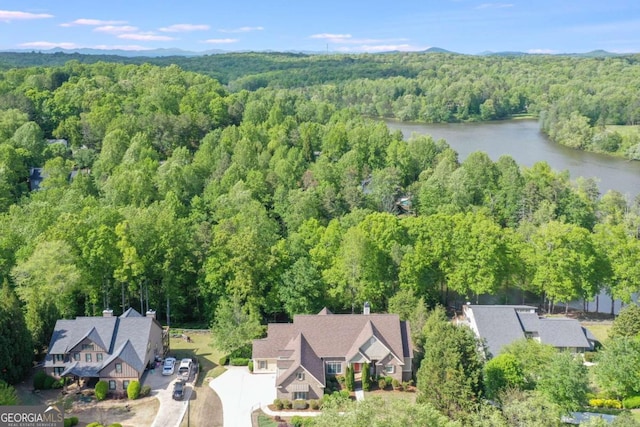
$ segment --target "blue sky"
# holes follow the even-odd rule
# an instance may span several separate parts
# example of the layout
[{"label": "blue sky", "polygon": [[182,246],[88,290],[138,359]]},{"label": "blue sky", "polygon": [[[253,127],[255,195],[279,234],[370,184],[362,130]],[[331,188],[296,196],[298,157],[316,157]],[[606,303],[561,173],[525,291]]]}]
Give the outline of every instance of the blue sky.
[{"label": "blue sky", "polygon": [[640,52],[640,0],[539,0],[515,1],[456,0],[336,1],[279,0],[246,1],[166,0],[162,1],[114,0],[99,2],[91,0],[0,0],[0,50],[15,49],[45,50],[55,47],[141,50],[159,48],[178,48],[194,51],[214,49],[233,50],[318,51],[349,52],[375,52],[393,50],[423,50],[433,46],[470,54],[486,51],[519,51],[535,53],[585,52],[600,48],[614,52]]}]

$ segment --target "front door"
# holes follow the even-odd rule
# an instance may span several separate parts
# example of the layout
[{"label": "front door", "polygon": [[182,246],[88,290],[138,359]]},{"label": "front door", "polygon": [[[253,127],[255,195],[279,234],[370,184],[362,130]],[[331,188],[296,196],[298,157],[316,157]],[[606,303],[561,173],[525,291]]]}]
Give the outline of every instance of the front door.
[{"label": "front door", "polygon": [[363,366],[359,363],[354,363],[353,365],[354,373],[360,373],[361,371],[361,366]]}]

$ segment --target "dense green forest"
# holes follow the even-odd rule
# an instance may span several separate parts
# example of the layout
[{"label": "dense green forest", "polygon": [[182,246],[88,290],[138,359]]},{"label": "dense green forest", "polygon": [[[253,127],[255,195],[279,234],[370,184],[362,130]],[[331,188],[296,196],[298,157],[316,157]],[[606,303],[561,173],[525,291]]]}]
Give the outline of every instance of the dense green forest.
[{"label": "dense green forest", "polygon": [[[351,57],[240,54],[225,56],[229,69],[209,70],[225,76],[225,85],[208,76],[173,65],[68,62],[61,66],[13,68],[0,72],[0,281],[22,301],[27,329],[38,352],[47,345],[56,318],[98,314],[105,308],[155,308],[164,322],[207,324],[244,313],[247,319],[265,320],[318,311],[325,305],[336,312],[349,311],[369,300],[375,312],[414,306],[421,298],[429,305],[485,294],[500,294],[508,288],[531,292],[552,303],[592,297],[602,290],[627,301],[638,290],[640,273],[640,205],[615,192],[599,195],[594,181],[571,178],[543,163],[522,169],[507,155],[494,162],[482,153],[474,153],[462,163],[445,142],[418,135],[406,141],[370,115],[429,120],[422,112],[445,105],[450,114],[436,120],[480,119],[492,101],[496,112],[484,118],[539,112],[550,127],[568,112],[572,121],[578,114],[595,133],[600,123],[635,123],[639,71],[634,57],[594,59],[540,57],[514,58],[406,54]],[[29,191],[31,167],[45,168],[39,190]],[[340,80],[338,62],[356,62],[352,78]],[[302,87],[295,69],[315,75],[320,84]],[[239,65],[253,62],[256,75],[241,74]],[[184,59],[200,66],[217,57]],[[400,116],[410,101],[416,116]],[[282,70],[266,71],[269,61],[281,63]],[[250,79],[265,79],[266,84],[246,86]],[[335,74],[324,73],[325,67],[335,67]]]}]

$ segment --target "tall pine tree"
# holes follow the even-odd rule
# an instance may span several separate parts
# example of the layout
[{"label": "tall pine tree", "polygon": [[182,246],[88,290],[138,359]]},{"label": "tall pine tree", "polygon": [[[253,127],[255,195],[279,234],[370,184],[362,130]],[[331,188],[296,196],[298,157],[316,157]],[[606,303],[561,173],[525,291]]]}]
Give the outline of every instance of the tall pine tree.
[{"label": "tall pine tree", "polygon": [[0,335],[0,379],[10,384],[15,384],[22,380],[28,373],[32,366],[33,356],[33,349],[30,332],[27,328],[21,306],[15,294],[5,280],[0,293],[0,331],[3,331]]}]

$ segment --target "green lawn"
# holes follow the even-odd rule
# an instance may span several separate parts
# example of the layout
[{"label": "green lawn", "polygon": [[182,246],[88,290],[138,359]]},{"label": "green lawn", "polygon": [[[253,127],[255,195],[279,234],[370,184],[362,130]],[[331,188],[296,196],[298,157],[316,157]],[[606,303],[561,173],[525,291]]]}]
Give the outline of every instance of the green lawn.
[{"label": "green lawn", "polygon": [[596,338],[602,343],[608,338],[610,330],[612,326],[612,321],[601,321],[597,322],[581,322],[582,326],[586,327],[590,331],[591,331]]},{"label": "green lawn", "polygon": [[225,371],[225,368],[218,366],[218,361],[225,354],[212,346],[212,336],[210,332],[204,333],[178,329],[172,329],[170,334],[175,335],[183,334],[190,337],[190,342],[182,338],[173,336],[170,339],[170,355],[174,356],[178,359],[185,357],[197,357],[200,364],[200,373],[197,385],[200,386],[206,377],[216,376]]},{"label": "green lawn", "polygon": [[260,414],[259,416],[258,414],[258,426],[261,427],[276,427],[280,424],[279,423],[275,421],[270,417],[269,416],[264,414]]}]

